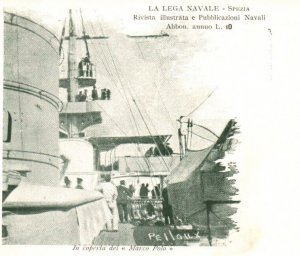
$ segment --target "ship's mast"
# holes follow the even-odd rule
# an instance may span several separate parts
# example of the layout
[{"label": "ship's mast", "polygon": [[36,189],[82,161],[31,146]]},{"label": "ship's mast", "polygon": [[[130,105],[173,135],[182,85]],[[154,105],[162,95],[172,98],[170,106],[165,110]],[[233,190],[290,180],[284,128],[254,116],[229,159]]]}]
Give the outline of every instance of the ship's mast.
[{"label": "ship's mast", "polygon": [[[60,43],[60,51],[64,40],[69,40],[68,44],[67,69],[67,77],[60,79],[59,83],[61,88],[66,88],[68,97],[59,116],[60,118],[60,122],[61,136],[70,138],[84,136],[82,132],[84,129],[92,125],[97,124],[102,122],[101,113],[97,104],[96,100],[102,100],[102,98],[98,98],[98,93],[96,87],[96,76],[95,67],[91,60],[87,40],[98,39],[105,39],[108,37],[100,36],[94,36],[92,37],[87,34],[85,29],[81,11],[80,10],[83,32],[83,36],[79,36],[76,34],[76,30],[74,14],[72,16],[72,10],[69,10],[69,32],[66,37],[64,36],[65,26],[63,27],[62,36]],[[86,55],[78,61],[77,54],[77,44],[78,40],[84,40],[86,51]],[[94,94],[94,98],[92,94],[88,95],[88,88],[93,86]],[[88,99],[91,95],[92,100]]]},{"label": "ship's mast", "polygon": [[75,24],[73,21],[72,14],[72,10],[69,10],[69,34],[68,55],[68,77],[69,83],[68,90],[68,101],[73,102],[75,102],[75,99],[78,92],[78,87],[76,79],[77,77],[77,70],[76,65],[77,67],[76,58],[76,31]]},{"label": "ship's mast", "polygon": [[[62,51],[63,41],[68,39],[68,43],[67,70],[67,77],[60,79],[59,83],[61,88],[66,88],[68,96],[67,102],[71,102],[82,101],[78,99],[79,94],[79,90],[83,91],[86,87],[92,87],[96,85],[96,71],[94,63],[91,62],[91,58],[88,46],[88,40],[101,39],[106,39],[109,37],[103,36],[91,36],[87,34],[84,24],[82,14],[80,9],[80,14],[82,23],[83,35],[79,37],[76,33],[76,29],[74,17],[72,15],[72,10],[69,10],[69,34],[66,36],[64,36],[65,32],[65,25],[63,28],[60,42],[59,51],[60,54]],[[81,57],[81,61],[78,62],[77,55],[77,40],[84,40],[86,51],[86,55]],[[110,99],[110,97],[106,97],[102,99]]]}]

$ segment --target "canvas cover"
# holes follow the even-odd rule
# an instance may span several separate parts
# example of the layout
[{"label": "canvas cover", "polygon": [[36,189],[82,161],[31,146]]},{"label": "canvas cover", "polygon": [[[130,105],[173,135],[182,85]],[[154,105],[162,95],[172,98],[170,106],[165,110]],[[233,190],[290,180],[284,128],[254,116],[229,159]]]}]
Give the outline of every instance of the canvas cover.
[{"label": "canvas cover", "polygon": [[193,173],[199,165],[208,155],[212,148],[213,147],[211,147],[198,151],[187,151],[187,152],[184,158],[179,164],[170,174],[167,179],[169,185],[186,181],[189,177],[193,175]]},{"label": "canvas cover", "polygon": [[103,198],[102,193],[95,191],[82,190],[74,189],[68,189],[61,187],[56,187],[36,185],[22,181],[19,185],[8,197],[3,204],[3,208],[30,208],[34,207],[41,208],[51,208],[55,207],[64,208],[71,207],[89,202],[95,201]]},{"label": "canvas cover", "polygon": [[106,224],[110,222],[112,217],[107,204],[100,192],[56,187],[52,187],[33,185],[22,181],[19,186],[8,196],[3,204],[3,224],[7,226],[9,237],[9,244],[58,244],[62,245],[87,244],[91,244],[93,240],[102,230],[106,229]]},{"label": "canvas cover", "polygon": [[207,206],[206,202],[211,201],[220,202],[212,205],[210,216],[210,224],[216,232],[215,235],[220,237],[225,236],[228,231],[234,224],[229,217],[235,212],[235,209],[225,202],[229,201],[236,191],[234,187],[232,186],[234,182],[231,178],[233,171],[226,169],[219,160],[222,159],[233,144],[233,139],[232,137],[236,122],[234,120],[230,120],[215,144],[205,149],[198,151],[187,151],[185,156],[176,168],[171,173],[167,178],[169,200],[172,206],[175,218],[176,218],[200,228],[206,230],[207,222]]}]

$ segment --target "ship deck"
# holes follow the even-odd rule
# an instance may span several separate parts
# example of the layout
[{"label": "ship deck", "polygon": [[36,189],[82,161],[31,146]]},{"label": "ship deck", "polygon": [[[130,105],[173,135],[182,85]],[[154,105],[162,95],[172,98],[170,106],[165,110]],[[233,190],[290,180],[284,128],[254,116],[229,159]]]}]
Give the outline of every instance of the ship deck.
[{"label": "ship deck", "polygon": [[103,231],[96,237],[93,244],[95,245],[126,246],[162,246],[178,246],[201,245],[208,245],[208,241],[206,236],[195,234],[187,233],[175,234],[169,226],[138,226],[128,223],[119,223],[119,231],[115,232],[111,232]]}]

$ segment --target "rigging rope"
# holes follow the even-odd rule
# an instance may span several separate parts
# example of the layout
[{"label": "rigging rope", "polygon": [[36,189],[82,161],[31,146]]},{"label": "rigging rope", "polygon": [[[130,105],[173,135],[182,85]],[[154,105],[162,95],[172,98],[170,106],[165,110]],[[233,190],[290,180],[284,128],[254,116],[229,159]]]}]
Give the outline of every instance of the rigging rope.
[{"label": "rigging rope", "polygon": [[203,101],[192,110],[189,114],[185,115],[185,116],[189,116],[191,115],[198,109],[208,100],[218,87],[215,87],[208,95]]},{"label": "rigging rope", "polygon": [[[114,80],[112,80],[114,86],[115,86],[119,93],[123,98],[130,112],[131,112],[132,118],[134,118],[134,116],[132,112],[131,108],[125,93],[123,95],[119,88],[116,84]],[[137,125],[135,124],[131,121],[135,119],[130,119],[132,125],[136,130],[137,132]],[[106,57],[103,50],[101,44],[100,46],[104,57],[106,60]],[[94,34],[95,32],[94,28],[91,22],[90,25],[93,31]],[[111,72],[108,71],[108,75],[110,72],[110,77],[113,77]],[[109,70],[109,66],[107,63],[108,68]],[[105,65],[103,61],[104,67]],[[121,82],[120,80],[120,83],[122,86]],[[118,76],[118,73],[117,74]]]},{"label": "rigging rope", "polygon": [[[120,90],[115,83],[115,82],[112,78],[112,74],[107,68],[104,62],[102,61],[103,64],[108,74],[112,81],[114,86],[118,89],[119,94],[124,98],[123,94],[120,91]],[[119,126],[115,120],[111,118],[105,110],[97,103],[101,108],[109,117],[119,129],[125,136],[128,136],[128,134],[124,133],[124,132]],[[149,168],[149,164],[145,159],[146,165],[148,168],[149,170],[150,166]],[[103,56],[105,56],[103,51],[102,47],[101,47],[103,54]],[[134,126],[133,122],[132,124],[132,119],[130,119],[132,125]],[[137,145],[140,149],[140,146],[137,142]],[[99,52],[95,51],[97,54],[98,56],[98,53]],[[145,171],[144,167],[143,169],[142,167],[143,171]],[[94,28],[93,31],[95,34]],[[144,146],[143,149],[145,152]],[[95,50],[97,49],[95,46]],[[139,162],[139,159],[138,160]]]},{"label": "rigging rope", "polygon": [[[113,122],[124,135],[128,137],[128,134],[127,134],[122,130],[118,124],[102,107],[99,103],[100,102],[95,101],[96,103],[103,111]],[[138,159],[140,158],[136,159],[137,161],[141,161]],[[145,171],[144,167],[143,169],[142,167],[143,171]],[[145,164],[148,166],[148,163]]]},{"label": "rigging rope", "polygon": [[211,142],[215,143],[215,141],[209,139],[195,133],[195,132],[192,131],[190,132],[196,136]]},{"label": "rigging rope", "polygon": [[[112,55],[108,43],[107,46],[110,53],[111,58],[113,62],[115,69],[119,79],[124,93],[129,106],[130,106],[130,102],[129,104],[126,94],[126,92],[123,85],[121,80],[117,69],[116,66],[115,62]],[[129,86],[130,83],[129,82],[127,78],[125,77],[126,81],[127,79],[128,87],[128,91],[132,99],[134,100],[134,97]],[[150,131],[150,129],[148,129],[148,131],[152,139],[158,148],[157,144],[153,138],[153,136]],[[140,114],[141,115],[146,126],[147,127],[145,120],[141,114],[141,112],[137,105],[136,101],[135,104],[137,107]],[[160,150],[159,149],[160,154],[159,158],[162,163],[162,159],[164,163],[165,165],[166,163],[162,157]],[[146,110],[145,111],[145,112],[150,120],[155,130],[156,130],[154,125],[153,124],[151,119],[148,114]],[[168,165],[167,168],[169,171]],[[145,107],[144,108],[145,110]]]},{"label": "rigging rope", "polygon": [[[111,59],[113,64],[114,69],[118,79],[123,91],[124,97],[131,114],[132,118],[133,121],[137,132],[139,136],[141,136],[139,131],[139,127],[137,123],[136,119],[134,115],[129,101],[127,96],[126,91],[121,78],[117,67],[115,61],[113,57],[109,46],[107,42],[106,41],[106,45]],[[95,34],[95,31],[91,22],[90,24]],[[100,28],[103,35],[103,31],[101,26],[100,24]],[[145,157],[145,161],[147,161],[146,159]],[[150,168],[149,171],[151,172]]]},{"label": "rigging rope", "polygon": [[[154,140],[153,135],[152,135],[150,130],[139,108],[134,98],[132,98],[133,102],[135,103],[138,110],[140,114],[142,119],[144,122],[149,133],[153,140],[153,141],[155,144],[161,156],[162,156],[162,154],[160,150],[156,141]],[[165,161],[163,157],[160,158],[163,160],[163,161],[168,170],[171,172],[170,168],[169,167]]]},{"label": "rigging rope", "polygon": [[[177,128],[173,121],[169,112],[166,106],[160,93],[160,92],[159,88],[155,82],[155,80],[153,83],[157,90],[157,92],[164,108],[167,113],[171,124],[175,129],[176,131],[177,129]],[[137,45],[142,57],[143,61],[146,62],[144,56],[144,55],[142,51],[140,46],[139,45],[137,41],[136,43]],[[157,130],[156,130],[155,126],[146,111],[145,112],[148,116],[148,117],[151,122],[152,126],[153,126],[156,133],[158,134]],[[171,157],[174,157],[170,153],[167,147],[165,147]],[[166,80],[165,78],[164,81]],[[157,69],[158,71],[158,68]]]},{"label": "rigging rope", "polygon": [[[128,84],[128,91],[131,97],[131,98],[135,105],[149,133],[152,139],[158,150],[160,155],[160,159],[162,160],[164,165],[167,167],[168,171],[171,171],[169,167],[164,159],[156,141],[155,140],[151,132],[147,123],[144,118],[138,105],[137,104],[131,91],[131,87],[129,87],[129,83],[128,79],[126,79]],[[115,62],[113,58],[108,44],[107,45],[107,46],[115,68],[118,76],[120,80],[119,74],[118,74]],[[126,96],[125,91],[123,84],[121,83],[124,93]],[[144,109],[144,110],[148,117],[150,117],[149,116],[145,108]],[[149,118],[151,122],[153,121]],[[152,124],[154,127],[153,123]],[[127,97],[126,98],[127,100]]]},{"label": "rigging rope", "polygon": [[[135,124],[136,130],[140,137],[140,135],[138,125],[136,121],[135,117],[131,108],[131,106],[126,93],[123,83],[121,78],[117,67],[113,56],[112,55],[110,48],[107,42],[106,43],[106,44],[108,51],[110,57],[118,79],[123,91],[125,98],[125,100],[127,104],[131,114],[133,120]],[[157,144],[154,139],[150,131],[150,134],[150,135],[153,140],[155,142],[156,146]],[[162,158],[168,170],[170,170],[168,166],[165,162],[163,158]],[[92,24],[90,24],[94,32],[96,32],[95,31]],[[132,93],[131,95],[132,99],[133,99]],[[101,26],[100,27],[103,33]],[[101,47],[102,51],[104,50]],[[102,55],[105,57],[105,54]],[[102,62],[104,65],[105,66],[104,62]],[[117,89],[119,88],[116,85]],[[151,172],[150,168],[149,171]],[[147,130],[151,131],[149,129]],[[147,161],[146,158],[145,161]],[[109,74],[108,70],[107,71]],[[136,102],[135,103],[137,106]],[[160,153],[161,155],[161,152]]]},{"label": "rigging rope", "polygon": [[[129,85],[129,83],[128,79],[126,79],[128,84],[128,91],[132,100],[135,104],[138,111],[145,125],[150,136],[157,148],[159,152],[160,156],[158,156],[161,162],[161,163],[165,164],[168,170],[170,171],[170,169],[163,158],[162,154],[159,148],[157,143],[154,138],[154,137],[151,132],[147,124],[147,123],[144,118],[139,107],[136,102],[132,93],[131,88]],[[145,108],[144,106],[144,109],[146,115],[147,115],[149,119],[152,124],[153,128],[156,130],[154,125],[153,125],[152,121],[147,112]],[[123,89],[125,92],[124,88]],[[157,131],[156,132],[157,134]]]}]

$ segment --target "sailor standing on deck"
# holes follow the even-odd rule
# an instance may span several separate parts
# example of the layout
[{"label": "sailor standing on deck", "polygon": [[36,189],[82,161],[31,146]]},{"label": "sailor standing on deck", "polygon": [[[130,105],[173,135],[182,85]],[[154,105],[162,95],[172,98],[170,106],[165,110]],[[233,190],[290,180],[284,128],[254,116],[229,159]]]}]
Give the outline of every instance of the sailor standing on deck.
[{"label": "sailor standing on deck", "polygon": [[67,177],[69,176],[65,176],[64,179],[64,183],[65,183],[64,187],[66,188],[70,188],[71,186],[71,180]]},{"label": "sailor standing on deck", "polygon": [[84,189],[82,185],[83,179],[81,178],[77,178],[77,186],[74,188],[79,189]]},{"label": "sailor standing on deck", "polygon": [[92,100],[98,100],[98,93],[96,88],[94,84],[92,92]]},{"label": "sailor standing on deck", "polygon": [[129,192],[125,185],[125,180],[121,180],[120,183],[121,184],[117,187],[118,191],[117,203],[119,214],[119,216],[121,223],[127,222],[128,222],[128,210],[127,206],[129,201]]},{"label": "sailor standing on deck", "polygon": [[133,198],[135,191],[135,189],[133,185],[131,184],[128,189],[129,197],[130,197],[129,199],[128,206],[128,210],[131,222],[132,221],[134,220],[134,216],[133,212],[132,203],[131,199]]},{"label": "sailor standing on deck", "polygon": [[98,190],[103,193],[103,195],[109,207],[112,214],[112,218],[111,223],[110,222],[107,226],[107,230],[110,231],[118,231],[118,218],[119,218],[117,205],[116,200],[118,196],[118,194],[117,187],[111,182],[111,178],[110,175],[106,175],[104,179],[105,182],[101,183],[97,190]]},{"label": "sailor standing on deck", "polygon": [[167,187],[166,187],[162,190],[162,194],[163,202],[162,200],[163,210],[163,215],[165,219],[165,224],[167,225],[172,224],[170,225],[174,225],[173,213],[172,206],[169,204],[168,193]]}]

